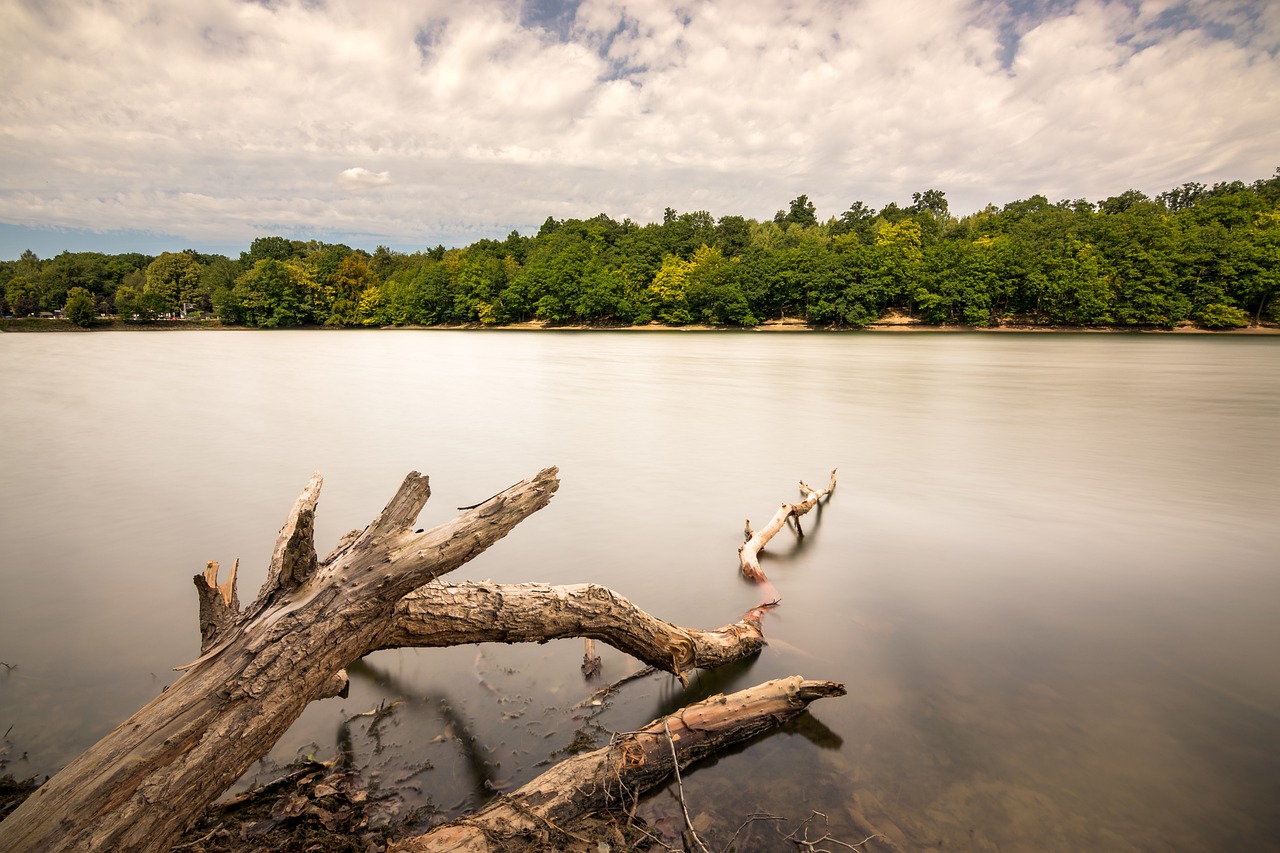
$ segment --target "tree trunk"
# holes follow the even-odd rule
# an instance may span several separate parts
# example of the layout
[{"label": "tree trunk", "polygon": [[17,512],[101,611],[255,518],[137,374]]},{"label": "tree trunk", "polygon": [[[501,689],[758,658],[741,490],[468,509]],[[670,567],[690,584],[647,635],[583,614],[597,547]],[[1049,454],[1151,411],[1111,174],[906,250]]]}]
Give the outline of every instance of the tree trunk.
[{"label": "tree trunk", "polygon": [[216,563],[194,578],[199,594],[202,654],[177,682],[50,779],[0,825],[0,851],[164,851],[210,803],[273,746],[313,699],[336,695],[346,687],[344,666],[375,650],[401,645],[426,646],[492,641],[519,642],[588,635],[613,644],[655,666],[679,674],[697,666],[712,666],[755,653],[763,643],[757,614],[714,632],[691,631],[657,620],[603,587],[431,583],[489,547],[532,513],[547,505],[558,487],[556,468],[547,468],[427,533],[413,533],[413,524],[430,494],[427,477],[412,472],[378,518],[363,530],[349,533],[326,559],[319,561],[311,539],[321,480],[316,474],[296,502],[280,535],[263,588],[252,606],[240,611],[235,585],[235,571],[219,586]]},{"label": "tree trunk", "polygon": [[499,797],[477,813],[445,824],[421,836],[394,843],[388,853],[494,853],[501,851],[562,850],[577,842],[586,843],[568,827],[574,820],[593,811],[634,802],[641,793],[665,781],[674,772],[733,743],[753,737],[801,714],[814,699],[845,694],[844,686],[833,682],[808,680],[795,676],[765,683],[728,696],[716,695],[651,723],[638,731],[617,734],[607,747],[568,758],[514,792]]}]

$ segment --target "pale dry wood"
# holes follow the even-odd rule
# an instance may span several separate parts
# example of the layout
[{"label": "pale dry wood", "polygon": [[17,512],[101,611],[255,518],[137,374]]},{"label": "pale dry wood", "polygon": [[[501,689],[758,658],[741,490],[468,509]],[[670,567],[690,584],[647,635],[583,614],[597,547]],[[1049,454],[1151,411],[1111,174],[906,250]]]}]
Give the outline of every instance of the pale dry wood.
[{"label": "pale dry wood", "polygon": [[507,534],[518,522],[547,504],[558,487],[555,468],[549,468],[509,489],[484,504],[422,535],[409,532],[427,496],[426,478],[412,473],[375,523],[297,586],[285,587],[305,575],[309,560],[305,543],[315,506],[310,483],[281,534],[279,574],[269,578],[257,608],[249,608],[177,682],[58,773],[0,824],[0,851],[157,851],[166,850],[196,816],[278,740],[311,700],[333,692],[339,670],[375,648],[392,622],[397,601],[413,589],[460,566]]},{"label": "pale dry wood", "polygon": [[659,719],[637,731],[617,734],[608,746],[564,760],[519,789],[498,798],[476,814],[447,823],[423,835],[395,843],[388,849],[397,853],[438,853],[444,851],[475,853],[565,849],[572,842],[585,842],[569,828],[575,819],[605,808],[620,806],[669,778],[674,772],[731,744],[756,736],[801,714],[815,699],[844,695],[844,686],[834,682],[809,680],[795,676],[765,683],[727,696],[717,695]]},{"label": "pale dry wood", "polygon": [[800,517],[807,513],[823,499],[830,495],[836,484],[836,470],[832,470],[828,487],[821,489],[815,489],[800,481],[802,500],[796,503],[783,503],[768,524],[761,530],[755,532],[747,519],[744,530],[745,542],[739,549],[741,571],[745,577],[758,583],[764,583],[768,580],[759,563],[759,553],[776,534],[790,521],[794,523],[798,536],[804,536],[800,523]]},{"label": "pale dry wood", "polygon": [[314,527],[315,513],[323,480],[319,473],[315,473],[301,493],[280,531],[268,569],[267,579],[252,609],[257,610],[270,601],[302,585],[315,573],[319,561],[314,546]]}]

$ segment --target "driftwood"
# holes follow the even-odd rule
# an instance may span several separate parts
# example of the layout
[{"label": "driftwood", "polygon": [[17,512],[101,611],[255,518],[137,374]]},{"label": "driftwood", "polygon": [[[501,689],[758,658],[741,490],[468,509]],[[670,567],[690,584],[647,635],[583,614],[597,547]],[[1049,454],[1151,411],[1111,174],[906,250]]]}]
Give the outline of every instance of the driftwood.
[{"label": "driftwood", "polygon": [[717,695],[653,722],[638,731],[617,734],[609,746],[565,760],[516,791],[500,797],[475,814],[435,828],[427,834],[392,845],[390,849],[399,853],[516,851],[568,849],[577,841],[587,850],[586,842],[568,827],[580,816],[611,806],[625,806],[643,792],[665,781],[675,771],[732,743],[752,737],[801,714],[814,699],[845,694],[843,685],[826,681],[810,681],[797,676],[768,682],[728,696]]},{"label": "driftwood", "polygon": [[739,549],[739,553],[742,575],[758,583],[767,583],[768,579],[760,566],[759,553],[774,536],[790,521],[799,537],[805,536],[799,519],[816,506],[834,490],[836,483],[836,471],[832,470],[828,487],[821,489],[814,489],[802,481],[799,485],[803,500],[796,503],[783,503],[768,524],[758,532],[752,529],[749,519],[745,522],[744,533],[746,541]]},{"label": "driftwood", "polygon": [[[435,579],[472,559],[550,501],[558,486],[556,469],[548,468],[425,533],[414,532],[414,522],[430,494],[427,478],[414,471],[371,525],[346,535],[325,559],[318,558],[311,538],[322,479],[315,475],[295,504],[278,539],[265,582],[253,605],[240,610],[233,570],[221,584],[216,563],[195,577],[200,606],[201,654],[169,688],[49,780],[0,825],[0,851],[99,850],[165,851],[207,806],[269,749],[313,700],[339,694],[346,686],[344,667],[374,650],[396,646],[432,646],[482,642],[539,642],[558,637],[585,636],[608,642],[660,669],[680,675],[695,667],[713,666],[750,655],[763,645],[757,611],[718,631],[692,631],[655,619],[604,587],[437,583]],[[768,710],[763,720],[740,719],[747,726],[767,724],[778,715]],[[815,688],[796,688],[786,707]]]},{"label": "driftwood", "polygon": [[714,668],[758,651],[764,644],[758,613],[750,612],[737,622],[714,631],[684,629],[652,616],[608,588],[593,584],[550,586],[542,584],[497,584],[488,583],[428,584],[405,597],[397,606],[391,629],[383,636],[383,647],[440,647],[482,642],[543,642],[550,639],[581,637],[602,641],[654,667],[681,677],[694,668]]}]

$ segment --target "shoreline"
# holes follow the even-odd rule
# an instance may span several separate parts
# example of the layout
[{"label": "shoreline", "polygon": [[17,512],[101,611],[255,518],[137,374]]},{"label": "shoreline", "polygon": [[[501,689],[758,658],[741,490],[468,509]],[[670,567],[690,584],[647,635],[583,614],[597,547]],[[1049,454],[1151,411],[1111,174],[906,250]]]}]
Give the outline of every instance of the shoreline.
[{"label": "shoreline", "polygon": [[740,333],[808,333],[841,334],[868,332],[876,333],[1093,334],[1169,334],[1271,336],[1280,334],[1280,324],[1266,322],[1241,328],[1211,329],[1186,321],[1173,328],[1142,326],[1060,326],[1005,322],[993,326],[931,325],[903,315],[889,315],[865,327],[859,328],[814,325],[801,320],[770,320],[753,327],[696,325],[671,326],[653,322],[643,325],[599,324],[553,324],[545,320],[501,325],[466,324],[423,326],[419,325],[350,327],[306,326],[283,329],[254,329],[242,326],[225,326],[216,320],[184,321],[161,320],[129,324],[115,319],[84,329],[64,319],[47,318],[0,319],[0,333],[170,332],[175,331],[289,331],[299,329],[341,332],[360,331],[502,331],[661,333],[735,332]]}]

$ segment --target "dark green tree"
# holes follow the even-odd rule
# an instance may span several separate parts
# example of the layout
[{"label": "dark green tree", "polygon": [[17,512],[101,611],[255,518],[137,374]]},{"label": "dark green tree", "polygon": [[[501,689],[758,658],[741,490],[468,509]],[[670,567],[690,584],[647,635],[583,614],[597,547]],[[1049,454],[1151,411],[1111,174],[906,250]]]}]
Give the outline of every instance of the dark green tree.
[{"label": "dark green tree", "polygon": [[780,226],[793,225],[798,225],[802,227],[812,227],[818,225],[815,207],[806,194],[801,194],[790,202],[788,211],[779,210],[775,215],[774,222]]}]

